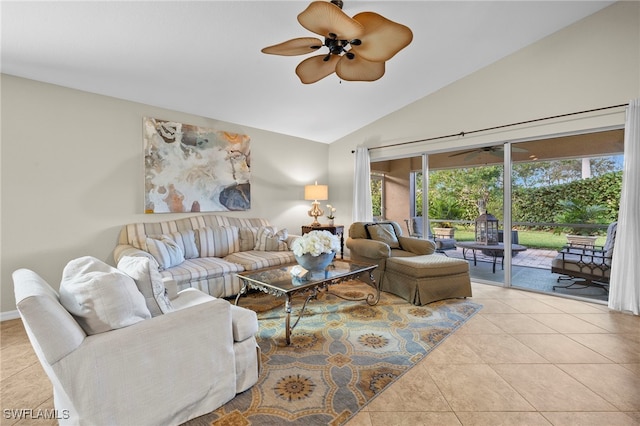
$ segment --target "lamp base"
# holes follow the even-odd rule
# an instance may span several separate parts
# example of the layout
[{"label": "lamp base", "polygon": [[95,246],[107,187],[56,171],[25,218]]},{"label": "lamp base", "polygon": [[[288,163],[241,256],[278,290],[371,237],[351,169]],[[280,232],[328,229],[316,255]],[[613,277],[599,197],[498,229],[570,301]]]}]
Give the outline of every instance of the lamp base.
[{"label": "lamp base", "polygon": [[323,215],[324,213],[319,207],[320,202],[316,201],[315,200],[312,204],[312,208],[308,211],[308,215],[314,218],[314,221],[310,226],[314,227],[321,226],[321,225],[317,219],[318,217]]}]

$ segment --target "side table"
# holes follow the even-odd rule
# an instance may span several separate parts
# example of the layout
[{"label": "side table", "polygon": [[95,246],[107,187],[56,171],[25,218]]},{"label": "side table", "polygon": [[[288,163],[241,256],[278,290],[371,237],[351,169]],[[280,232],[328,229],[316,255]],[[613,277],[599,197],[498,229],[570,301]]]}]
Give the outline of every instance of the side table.
[{"label": "side table", "polygon": [[344,225],[321,225],[319,226],[313,226],[309,225],[305,226],[302,226],[302,233],[303,235],[312,231],[317,230],[325,230],[330,232],[334,235],[340,236],[340,258],[344,259],[343,255],[344,239]]}]

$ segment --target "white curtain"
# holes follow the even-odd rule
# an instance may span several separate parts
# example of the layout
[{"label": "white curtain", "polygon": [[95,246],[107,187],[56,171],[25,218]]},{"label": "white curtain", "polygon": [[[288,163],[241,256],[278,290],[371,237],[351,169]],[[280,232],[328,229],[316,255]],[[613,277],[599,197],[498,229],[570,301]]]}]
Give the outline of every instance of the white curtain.
[{"label": "white curtain", "polygon": [[373,221],[370,177],[370,161],[368,149],[363,146],[357,146],[355,153],[355,168],[354,185],[353,222],[369,222]]},{"label": "white curtain", "polygon": [[630,311],[636,315],[640,315],[640,260],[638,256],[640,252],[640,98],[631,101],[627,110],[624,145],[624,162],[622,184],[622,190],[618,220],[618,229],[613,254],[608,307],[612,309],[622,311]]}]

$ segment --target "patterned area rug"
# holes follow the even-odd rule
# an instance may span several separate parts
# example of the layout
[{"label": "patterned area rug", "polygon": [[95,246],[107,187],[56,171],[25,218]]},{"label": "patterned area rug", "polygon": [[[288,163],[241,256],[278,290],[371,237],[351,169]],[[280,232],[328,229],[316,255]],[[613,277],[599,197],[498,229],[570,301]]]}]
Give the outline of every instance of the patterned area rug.
[{"label": "patterned area rug", "polygon": [[[257,339],[262,351],[262,371],[257,384],[215,411],[187,422],[187,426],[206,425],[342,425],[388,385],[397,379],[478,311],[482,306],[467,299],[456,299],[437,302],[422,307],[414,306],[391,294],[383,293],[377,306],[369,306],[365,301],[346,301],[324,291],[308,304],[302,317],[292,334],[290,347],[285,344],[283,299],[260,293],[253,293],[241,299],[239,305],[255,310],[258,314],[260,325]],[[371,288],[360,282],[354,281],[331,287],[330,291],[350,298],[360,298],[371,292]],[[291,320],[293,324],[304,302],[304,295],[293,299],[293,310]]]}]

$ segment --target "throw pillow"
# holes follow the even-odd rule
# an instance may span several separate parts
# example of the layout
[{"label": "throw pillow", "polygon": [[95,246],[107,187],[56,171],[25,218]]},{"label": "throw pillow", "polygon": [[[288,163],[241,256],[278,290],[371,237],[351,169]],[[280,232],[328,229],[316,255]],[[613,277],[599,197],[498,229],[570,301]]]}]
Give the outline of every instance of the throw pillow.
[{"label": "throw pillow", "polygon": [[155,258],[158,263],[160,271],[173,266],[177,266],[185,261],[185,257],[183,251],[173,239],[166,235],[163,235],[158,237],[147,237],[146,240],[147,251]]},{"label": "throw pillow", "polygon": [[147,257],[123,256],[118,263],[117,268],[122,271],[133,279],[138,289],[144,297],[146,305],[150,312],[152,317],[154,317],[174,310],[168,297],[162,277],[157,269]]},{"label": "throw pillow", "polygon": [[366,224],[365,227],[367,233],[370,239],[380,241],[385,243],[389,245],[392,249],[401,247],[394,228],[393,224],[389,223],[376,223],[374,224]]},{"label": "throw pillow", "polygon": [[200,257],[223,257],[236,252],[240,251],[240,244],[239,240],[238,227],[234,226],[222,226],[213,228],[207,227],[196,229],[196,241],[199,247]]},{"label": "throw pillow", "polygon": [[184,254],[185,259],[191,259],[198,258],[199,254],[195,239],[195,234],[193,230],[190,229],[182,231],[170,233],[168,237],[172,238],[181,249]]},{"label": "throw pillow", "polygon": [[258,231],[256,239],[256,244],[253,250],[262,251],[288,251],[286,240],[288,236],[288,232],[286,228],[276,232],[270,227],[261,227]]},{"label": "throw pillow", "polygon": [[240,227],[239,230],[240,248],[240,252],[253,250],[256,245],[257,234],[260,228],[261,227]]},{"label": "throw pillow", "polygon": [[129,326],[152,317],[145,303],[144,297],[137,287],[133,279],[124,273],[91,256],[86,256],[71,261],[65,266],[59,291],[61,303],[74,317],[87,334],[91,335]]}]

